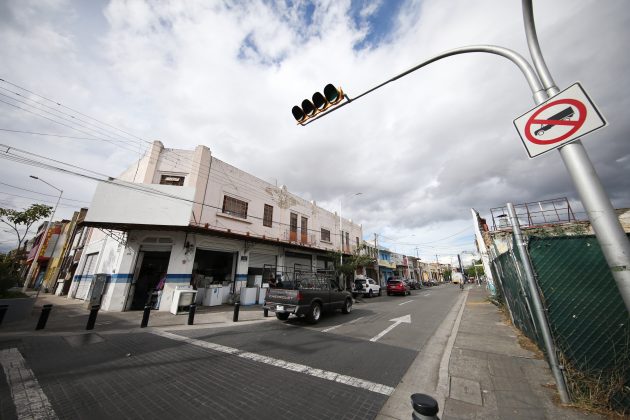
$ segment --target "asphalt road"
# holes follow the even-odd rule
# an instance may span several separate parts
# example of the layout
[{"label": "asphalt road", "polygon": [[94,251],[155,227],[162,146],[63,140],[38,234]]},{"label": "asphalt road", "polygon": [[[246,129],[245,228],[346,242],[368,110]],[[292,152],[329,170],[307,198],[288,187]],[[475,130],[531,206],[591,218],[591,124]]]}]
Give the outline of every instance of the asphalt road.
[{"label": "asphalt road", "polygon": [[120,418],[307,419],[313,418],[368,419],[375,417],[415,358],[459,297],[460,291],[457,287],[442,286],[412,292],[411,296],[382,296],[357,302],[350,314],[326,314],[317,325],[312,326],[297,318],[226,327],[145,332],[106,332],[75,335],[19,336],[0,339],[0,356],[5,374],[0,376],[0,419],[25,418],[24,397],[20,392],[20,380],[36,385],[28,391],[41,399],[41,413],[59,418]]}]

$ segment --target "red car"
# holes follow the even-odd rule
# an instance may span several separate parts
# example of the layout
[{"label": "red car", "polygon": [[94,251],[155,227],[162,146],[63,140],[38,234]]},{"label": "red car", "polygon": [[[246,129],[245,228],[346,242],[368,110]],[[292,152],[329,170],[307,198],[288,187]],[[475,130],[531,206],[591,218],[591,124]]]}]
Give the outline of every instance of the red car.
[{"label": "red car", "polygon": [[409,285],[405,282],[401,280],[389,280],[387,283],[387,295],[390,296],[393,294],[401,294],[404,296],[410,294],[410,289]]}]

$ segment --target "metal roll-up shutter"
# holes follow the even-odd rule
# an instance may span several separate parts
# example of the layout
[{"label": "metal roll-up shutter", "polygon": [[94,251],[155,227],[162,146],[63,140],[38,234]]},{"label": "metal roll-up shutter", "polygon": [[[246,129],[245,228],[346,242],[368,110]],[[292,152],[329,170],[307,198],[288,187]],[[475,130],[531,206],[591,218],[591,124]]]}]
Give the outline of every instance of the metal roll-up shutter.
[{"label": "metal roll-up shutter", "polygon": [[285,263],[286,267],[292,270],[296,268],[303,270],[312,271],[312,259],[310,255],[306,254],[291,253],[287,252],[285,255]]},{"label": "metal roll-up shutter", "polygon": [[91,284],[96,267],[98,253],[94,253],[86,256],[86,260],[84,268],[81,274],[81,278],[79,283],[75,297],[79,299],[85,300]]},{"label": "metal roll-up shutter", "polygon": [[242,249],[243,246],[242,241],[231,240],[231,239],[208,236],[199,237],[198,235],[196,245],[197,249],[212,251],[227,252],[234,253],[232,252],[237,252]]},{"label": "metal roll-up shutter", "polygon": [[266,265],[276,265],[276,255],[263,254],[251,252],[249,255],[249,267],[258,268],[262,268]]}]

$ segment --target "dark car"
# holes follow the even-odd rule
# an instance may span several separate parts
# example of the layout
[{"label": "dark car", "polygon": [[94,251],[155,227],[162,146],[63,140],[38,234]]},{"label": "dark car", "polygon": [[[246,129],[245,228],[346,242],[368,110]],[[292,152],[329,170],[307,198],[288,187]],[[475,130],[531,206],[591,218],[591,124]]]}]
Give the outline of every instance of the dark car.
[{"label": "dark car", "polygon": [[420,282],[414,279],[405,279],[405,281],[409,286],[411,290],[417,290],[422,288]]},{"label": "dark car", "polygon": [[388,280],[387,285],[387,295],[390,296],[393,294],[398,294],[405,295],[410,294],[410,287],[405,281],[401,280]]}]

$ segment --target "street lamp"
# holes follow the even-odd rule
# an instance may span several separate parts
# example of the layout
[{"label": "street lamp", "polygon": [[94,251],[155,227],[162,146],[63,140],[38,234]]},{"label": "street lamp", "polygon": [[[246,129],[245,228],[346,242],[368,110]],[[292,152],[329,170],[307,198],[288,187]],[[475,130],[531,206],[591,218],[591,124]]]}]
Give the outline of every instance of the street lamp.
[{"label": "street lamp", "polygon": [[[45,240],[48,235],[48,232],[51,228],[52,224],[55,214],[63,193],[63,190],[58,188],[44,180],[36,176],[28,175],[33,179],[38,180],[46,184],[59,192],[59,196],[56,203],[45,230],[43,236],[40,240],[33,262],[32,262],[23,287],[23,291],[26,291],[31,280],[33,274],[35,270],[35,262],[37,262],[37,259],[42,247]],[[37,293],[38,295],[41,288],[41,284]]]}]

